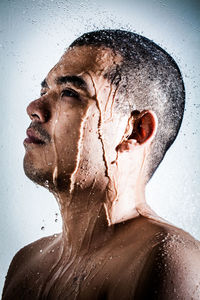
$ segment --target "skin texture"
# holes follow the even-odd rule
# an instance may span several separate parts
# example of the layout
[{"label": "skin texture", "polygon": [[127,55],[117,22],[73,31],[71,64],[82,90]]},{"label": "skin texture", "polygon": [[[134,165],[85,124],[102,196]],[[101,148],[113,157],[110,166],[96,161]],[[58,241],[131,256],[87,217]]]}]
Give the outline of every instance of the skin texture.
[{"label": "skin texture", "polygon": [[[30,179],[47,188],[54,194],[58,203],[63,221],[63,230],[61,234],[41,239],[21,249],[15,256],[10,266],[4,288],[3,300],[14,299],[171,299],[199,299],[199,271],[200,265],[199,243],[193,237],[158,217],[145,202],[145,184],[144,171],[148,152],[155,137],[158,124],[155,113],[151,111],[130,112],[130,116],[123,116],[114,110],[114,105],[117,89],[103,77],[110,68],[122,62],[121,56],[113,53],[111,49],[85,46],[71,48],[64,54],[58,63],[48,74],[39,99],[31,102],[27,109],[31,122],[25,146],[24,171]],[[71,83],[63,83],[63,76],[79,76],[86,82],[88,91]],[[40,143],[34,142],[33,136],[41,141]]]}]

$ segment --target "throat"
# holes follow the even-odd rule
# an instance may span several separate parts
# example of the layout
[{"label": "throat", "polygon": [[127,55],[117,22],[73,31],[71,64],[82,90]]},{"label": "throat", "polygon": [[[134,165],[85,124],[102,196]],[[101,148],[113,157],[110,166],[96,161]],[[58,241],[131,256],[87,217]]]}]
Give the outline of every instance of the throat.
[{"label": "throat", "polygon": [[105,196],[101,193],[94,193],[93,195],[89,195],[83,191],[78,193],[78,191],[74,190],[73,197],[68,197],[65,195],[60,195],[57,198],[60,204],[60,208],[62,219],[63,224],[62,239],[65,249],[68,249],[70,253],[69,254],[73,256],[90,253],[93,251],[97,251],[100,247],[103,247],[106,242],[111,239],[114,230],[112,226],[109,226],[103,201]]}]

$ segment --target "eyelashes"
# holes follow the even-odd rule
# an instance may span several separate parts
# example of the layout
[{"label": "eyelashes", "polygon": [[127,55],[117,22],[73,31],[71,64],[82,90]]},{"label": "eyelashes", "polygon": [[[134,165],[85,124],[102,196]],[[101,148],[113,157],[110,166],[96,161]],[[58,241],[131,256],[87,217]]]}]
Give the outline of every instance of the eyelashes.
[{"label": "eyelashes", "polygon": [[69,89],[66,89],[61,92],[61,97],[69,97],[76,98],[80,100],[79,94],[73,90]]},{"label": "eyelashes", "polygon": [[[66,89],[62,91],[61,94],[61,98],[66,97],[76,98],[76,99],[80,100],[79,94],[75,91],[71,89]],[[47,92],[41,92],[40,95],[41,97],[45,95]]]}]

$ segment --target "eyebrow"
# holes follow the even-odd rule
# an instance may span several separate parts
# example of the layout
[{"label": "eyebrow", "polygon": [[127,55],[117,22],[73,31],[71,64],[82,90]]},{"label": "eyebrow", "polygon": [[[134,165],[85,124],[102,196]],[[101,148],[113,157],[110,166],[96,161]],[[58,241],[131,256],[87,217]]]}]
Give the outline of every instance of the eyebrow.
[{"label": "eyebrow", "polygon": [[73,75],[74,76],[67,76],[59,77],[56,79],[56,83],[60,85],[68,83],[71,83],[78,88],[82,88],[85,89],[87,88],[87,85],[85,81],[81,77]]},{"label": "eyebrow", "polygon": [[46,80],[44,79],[41,83],[41,87],[44,88],[48,88],[48,85]]},{"label": "eyebrow", "polygon": [[[56,84],[60,85],[68,83],[72,83],[75,87],[83,89],[87,91],[87,85],[85,81],[83,80],[84,79],[78,76],[74,75],[72,76],[62,76],[55,79]],[[48,85],[46,79],[44,79],[41,83],[41,87],[44,88],[48,88]]]}]

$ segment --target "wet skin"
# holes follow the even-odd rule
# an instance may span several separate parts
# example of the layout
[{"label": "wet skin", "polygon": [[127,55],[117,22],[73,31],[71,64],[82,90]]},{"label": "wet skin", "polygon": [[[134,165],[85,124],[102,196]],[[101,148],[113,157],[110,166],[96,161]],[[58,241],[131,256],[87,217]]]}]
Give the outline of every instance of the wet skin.
[{"label": "wet skin", "polygon": [[[146,205],[144,199],[144,183],[142,169],[146,151],[150,146],[149,139],[153,137],[156,129],[154,115],[148,112],[140,118],[144,121],[142,143],[132,140],[124,141],[123,137],[130,128],[129,119],[115,112],[114,105],[117,88],[112,86],[104,77],[109,68],[121,62],[121,57],[113,54],[111,50],[83,46],[68,50],[57,64],[49,73],[43,85],[40,98],[30,103],[27,110],[32,122],[27,132],[28,136],[24,143],[26,150],[24,165],[26,175],[32,180],[48,188],[55,196],[58,202],[63,222],[63,230],[61,234],[39,240],[21,249],[14,258],[9,269],[3,292],[3,299],[163,299],[195,299],[199,299],[200,291],[200,260],[199,243],[187,233],[168,224],[155,215]],[[137,204],[143,202],[143,207]]]},{"label": "wet skin", "polygon": [[199,299],[199,242],[195,241],[190,235],[177,228],[148,219],[142,216],[119,224],[115,224],[115,238],[94,251],[90,251],[84,252],[75,257],[70,256],[69,249],[63,247],[62,239],[61,235],[56,235],[42,239],[31,244],[20,250],[12,262],[7,278],[7,283],[4,292],[3,299],[101,299]]}]

